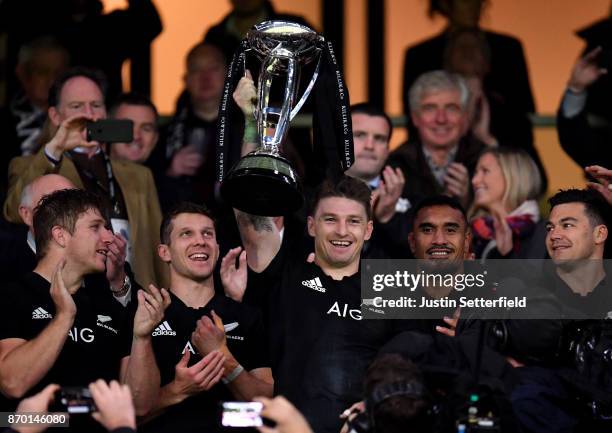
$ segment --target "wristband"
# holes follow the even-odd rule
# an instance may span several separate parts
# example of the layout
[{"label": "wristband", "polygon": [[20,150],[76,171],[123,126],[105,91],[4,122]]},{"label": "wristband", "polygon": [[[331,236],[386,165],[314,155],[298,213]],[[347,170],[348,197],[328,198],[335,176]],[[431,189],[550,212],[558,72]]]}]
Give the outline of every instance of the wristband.
[{"label": "wristband", "polygon": [[245,123],[245,127],[243,139],[243,142],[250,143],[257,143],[257,130],[255,122],[251,120],[246,120]]},{"label": "wristband", "polygon": [[244,371],[244,367],[239,364],[228,376],[221,379],[223,383],[227,385],[228,384],[232,382]]}]

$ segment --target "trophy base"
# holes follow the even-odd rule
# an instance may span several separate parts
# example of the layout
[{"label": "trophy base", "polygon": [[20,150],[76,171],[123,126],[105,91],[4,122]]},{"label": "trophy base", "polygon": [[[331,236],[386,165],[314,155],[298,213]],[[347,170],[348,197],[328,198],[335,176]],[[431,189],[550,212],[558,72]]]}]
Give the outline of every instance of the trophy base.
[{"label": "trophy base", "polygon": [[279,156],[256,151],[245,156],[229,171],[222,183],[220,192],[224,200],[232,207],[247,213],[260,216],[282,216],[295,212],[302,207],[304,200],[297,175],[286,159]]}]

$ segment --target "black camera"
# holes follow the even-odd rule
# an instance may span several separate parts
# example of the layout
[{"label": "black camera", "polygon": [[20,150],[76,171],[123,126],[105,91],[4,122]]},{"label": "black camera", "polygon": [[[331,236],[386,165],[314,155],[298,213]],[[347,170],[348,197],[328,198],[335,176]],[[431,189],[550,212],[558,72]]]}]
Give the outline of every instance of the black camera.
[{"label": "black camera", "polygon": [[87,141],[96,141],[100,143],[129,143],[133,141],[133,123],[131,120],[123,119],[99,119],[101,120],[87,122],[86,128],[87,134]]}]

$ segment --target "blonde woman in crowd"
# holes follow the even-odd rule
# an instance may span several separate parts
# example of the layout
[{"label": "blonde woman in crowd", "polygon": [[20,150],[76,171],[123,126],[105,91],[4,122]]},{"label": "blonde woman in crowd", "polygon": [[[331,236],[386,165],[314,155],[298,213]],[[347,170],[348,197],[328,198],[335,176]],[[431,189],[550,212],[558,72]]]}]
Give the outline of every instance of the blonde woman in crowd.
[{"label": "blonde woman in crowd", "polygon": [[521,150],[509,148],[492,148],[484,151],[479,158],[472,181],[474,192],[474,201],[469,213],[473,235],[473,251],[478,259],[497,258],[545,258],[545,225],[541,218],[537,201],[542,181],[536,164],[528,154]]}]

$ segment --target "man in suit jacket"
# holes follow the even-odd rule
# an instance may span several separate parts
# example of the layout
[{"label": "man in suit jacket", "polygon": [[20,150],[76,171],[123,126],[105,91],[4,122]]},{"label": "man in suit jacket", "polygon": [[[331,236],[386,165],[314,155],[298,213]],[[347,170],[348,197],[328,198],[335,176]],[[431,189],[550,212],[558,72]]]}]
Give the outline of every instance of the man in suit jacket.
[{"label": "man in suit jacket", "polygon": [[365,181],[373,192],[374,230],[371,239],[365,242],[362,252],[362,258],[411,258],[408,242],[408,235],[411,229],[411,211],[412,204],[418,196],[403,197],[404,183],[404,175],[400,168],[393,169],[385,164],[389,154],[389,144],[393,129],[391,119],[383,110],[368,102],[352,105],[350,109],[352,122],[355,162],[345,174]]},{"label": "man in suit jacket", "polygon": [[132,264],[137,282],[146,287],[149,283],[166,284],[166,269],[156,254],[159,237],[157,229],[162,218],[156,190],[151,172],[145,167],[126,161],[109,160],[104,145],[85,139],[85,128],[86,122],[105,118],[104,81],[96,72],[80,68],[73,68],[55,82],[49,94],[49,119],[57,129],[55,136],[34,155],[14,158],[9,165],[9,189],[4,207],[4,215],[8,221],[16,223],[23,222],[18,212],[22,189],[39,176],[53,173],[61,175],[71,181],[76,187],[96,192],[102,197],[115,232],[121,232],[128,241],[128,262]]},{"label": "man in suit jacket", "polygon": [[485,144],[466,134],[468,118],[468,106],[469,92],[464,79],[458,75],[439,70],[425,73],[415,82],[410,91],[411,107],[411,118],[417,129],[418,133],[390,154],[387,164],[401,169],[405,177],[404,196],[409,197],[418,193],[425,197],[441,194],[453,196],[459,200],[464,207],[468,207],[471,200],[470,179],[481,151],[485,149]]}]

